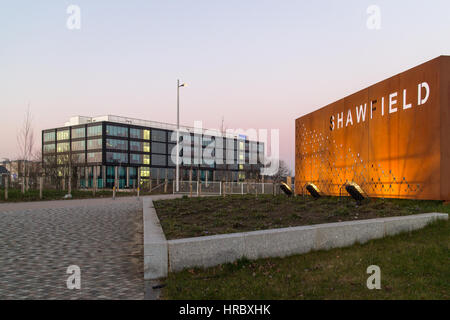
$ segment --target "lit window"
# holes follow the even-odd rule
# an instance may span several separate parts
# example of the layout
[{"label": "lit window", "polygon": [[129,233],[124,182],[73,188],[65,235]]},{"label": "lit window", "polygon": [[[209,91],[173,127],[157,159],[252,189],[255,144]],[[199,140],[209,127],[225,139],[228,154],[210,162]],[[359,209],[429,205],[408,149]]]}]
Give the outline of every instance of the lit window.
[{"label": "lit window", "polygon": [[63,140],[69,140],[69,130],[67,129],[63,129],[65,130],[58,130],[57,135],[57,139],[58,141]]}]

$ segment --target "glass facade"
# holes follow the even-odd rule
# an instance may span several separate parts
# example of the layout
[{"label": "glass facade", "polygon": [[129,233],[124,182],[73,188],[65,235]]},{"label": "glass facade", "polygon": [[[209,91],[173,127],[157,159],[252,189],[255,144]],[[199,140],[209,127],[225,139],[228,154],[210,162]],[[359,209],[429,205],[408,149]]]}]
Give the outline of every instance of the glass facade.
[{"label": "glass facade", "polygon": [[58,129],[57,134],[57,139],[58,141],[65,140],[69,140],[70,136],[69,131],[69,129]]},{"label": "glass facade", "polygon": [[166,166],[167,155],[152,154],[151,160],[152,164],[152,165],[157,166]]},{"label": "glass facade", "polygon": [[108,152],[106,152],[106,160],[108,163],[127,164],[128,162],[128,154],[126,153]]},{"label": "glass facade", "polygon": [[102,162],[102,153],[100,152],[91,152],[87,153],[87,162],[90,163],[97,163]]},{"label": "glass facade", "polygon": [[84,138],[85,136],[85,127],[80,127],[82,128],[72,128],[72,139],[80,138]]},{"label": "glass facade", "polygon": [[85,151],[85,141],[83,140],[79,141],[72,141],[72,151]]},{"label": "glass facade", "polygon": [[[150,176],[154,179],[158,174],[162,180],[166,172],[170,180],[174,175],[175,162],[172,158],[172,153],[175,157],[176,144],[172,141],[173,131],[143,127],[139,128],[135,125],[117,124],[107,122],[89,123],[89,124],[43,131],[42,140],[43,166],[50,165],[51,161],[65,167],[68,163],[79,168],[90,169],[88,186],[94,182],[92,167],[97,166],[102,172],[98,179],[104,179],[106,167],[124,167],[126,184],[136,179],[137,168],[141,168],[141,177],[145,178]],[[225,138],[190,134],[189,136],[181,135],[186,141],[182,141],[180,147],[180,161],[182,176],[192,168],[203,180],[207,175],[209,180],[213,180],[210,176],[214,171],[214,178],[238,179],[244,176],[246,172],[252,170],[257,171],[261,167],[264,151],[264,144],[239,138]],[[218,156],[224,163],[215,163]],[[192,147],[190,154],[186,147]],[[104,181],[107,187],[111,182]]]},{"label": "glass facade", "polygon": [[150,138],[150,130],[146,129],[130,128],[130,138],[144,140],[149,140]]},{"label": "glass facade", "polygon": [[106,135],[120,137],[128,137],[128,128],[126,127],[110,125],[107,125],[106,128]]},{"label": "glass facade", "polygon": [[152,153],[166,154],[167,152],[166,148],[166,144],[164,143],[152,142],[152,147],[151,145]]},{"label": "glass facade", "polygon": [[153,129],[152,131],[151,138],[152,136],[152,141],[165,142],[167,141],[167,135],[166,131]]},{"label": "glass facade", "polygon": [[89,150],[102,149],[102,140],[101,138],[99,139],[91,139],[87,140],[87,149]]},{"label": "glass facade", "polygon": [[149,153],[150,151],[150,144],[149,142],[131,141],[130,142],[130,151],[146,152]]},{"label": "glass facade", "polygon": [[87,155],[83,152],[84,153],[76,153],[72,154],[72,163],[77,164],[82,164],[86,162],[85,158],[86,156]]},{"label": "glass facade", "polygon": [[139,164],[150,165],[150,155],[146,154],[132,154],[134,153],[130,154],[130,163],[133,164]]},{"label": "glass facade", "polygon": [[127,140],[111,139],[107,139],[106,142],[106,147],[107,149],[111,149],[127,151],[128,149],[128,142]]},{"label": "glass facade", "polygon": [[55,152],[55,148],[56,148],[54,143],[50,144],[44,144],[43,149],[44,153],[53,153]]},{"label": "glass facade", "polygon": [[43,141],[44,143],[49,142],[54,142],[56,137],[55,131],[50,131],[52,132],[44,132],[43,137],[44,141]]},{"label": "glass facade", "polygon": [[87,129],[87,133],[88,137],[101,136],[102,134],[102,125],[98,125],[94,126],[89,126]]},{"label": "glass facade", "polygon": [[69,142],[64,142],[62,143],[57,143],[57,152],[60,153],[65,152],[69,152],[70,150],[70,146]]}]

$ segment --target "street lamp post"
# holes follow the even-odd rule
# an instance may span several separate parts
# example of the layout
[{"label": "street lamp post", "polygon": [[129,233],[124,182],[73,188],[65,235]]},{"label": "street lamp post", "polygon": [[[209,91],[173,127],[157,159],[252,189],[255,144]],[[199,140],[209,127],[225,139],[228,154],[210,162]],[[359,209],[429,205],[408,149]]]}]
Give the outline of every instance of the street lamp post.
[{"label": "street lamp post", "polygon": [[179,120],[179,91],[180,87],[184,87],[187,85],[184,83],[180,84],[180,82],[181,81],[177,80],[177,135],[176,154],[176,192],[179,192],[179,145],[179,131],[180,127]]}]

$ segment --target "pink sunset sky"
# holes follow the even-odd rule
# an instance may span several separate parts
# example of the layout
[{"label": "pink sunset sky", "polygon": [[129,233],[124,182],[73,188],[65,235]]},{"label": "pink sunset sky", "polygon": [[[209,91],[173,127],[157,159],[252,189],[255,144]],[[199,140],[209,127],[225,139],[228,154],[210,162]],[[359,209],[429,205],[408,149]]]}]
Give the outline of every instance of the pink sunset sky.
[{"label": "pink sunset sky", "polygon": [[[226,128],[280,129],[280,158],[294,169],[294,138],[295,119],[338,99],[437,56],[450,53],[448,37],[450,30],[450,1],[311,1],[214,1],[24,1],[2,2],[0,14],[0,158],[15,159],[18,155],[16,138],[29,102],[33,116],[38,149],[41,129],[61,126],[73,115],[95,116],[109,114],[166,122],[176,122],[176,79],[189,83],[181,92],[181,124],[192,126],[197,119],[203,121],[204,127],[219,128],[223,117]],[[67,29],[67,7],[72,4],[80,7],[81,29]],[[366,9],[375,4],[379,10],[380,29],[368,28],[367,21],[371,16]]]}]

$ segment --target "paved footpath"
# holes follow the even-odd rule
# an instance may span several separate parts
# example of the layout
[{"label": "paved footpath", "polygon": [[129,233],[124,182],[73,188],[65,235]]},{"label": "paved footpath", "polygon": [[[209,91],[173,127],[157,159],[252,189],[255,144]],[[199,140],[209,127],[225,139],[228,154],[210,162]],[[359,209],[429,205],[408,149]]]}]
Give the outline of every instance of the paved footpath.
[{"label": "paved footpath", "polygon": [[[142,202],[135,197],[130,198],[74,200],[0,204],[0,299],[144,299]],[[81,270],[81,290],[68,290],[66,282],[69,276],[66,272],[70,265],[78,265]],[[168,196],[153,196],[152,199],[172,197]]]}]

